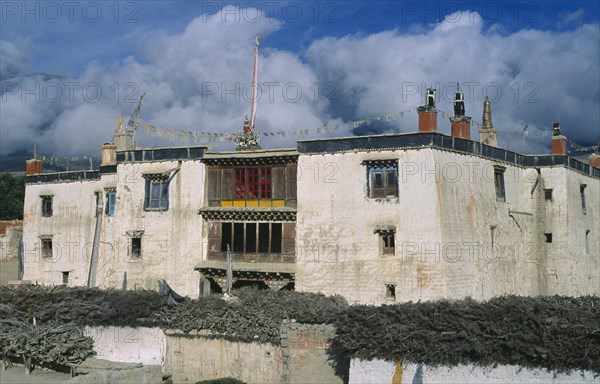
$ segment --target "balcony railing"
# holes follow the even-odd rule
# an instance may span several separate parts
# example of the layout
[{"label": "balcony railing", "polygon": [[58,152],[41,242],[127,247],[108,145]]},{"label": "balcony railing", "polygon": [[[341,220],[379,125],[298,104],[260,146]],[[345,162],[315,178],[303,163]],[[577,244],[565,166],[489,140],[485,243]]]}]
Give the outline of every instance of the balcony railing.
[{"label": "balcony railing", "polygon": [[[295,254],[291,253],[236,253],[232,253],[233,262],[245,262],[268,263],[295,263]],[[208,252],[207,259],[211,261],[221,261],[226,262],[227,259],[226,252]]]}]

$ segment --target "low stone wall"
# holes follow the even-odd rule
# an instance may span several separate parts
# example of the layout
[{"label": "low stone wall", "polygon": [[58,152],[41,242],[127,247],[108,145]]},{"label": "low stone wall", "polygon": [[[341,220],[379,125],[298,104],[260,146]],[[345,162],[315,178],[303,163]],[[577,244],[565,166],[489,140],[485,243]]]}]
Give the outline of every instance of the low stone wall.
[{"label": "low stone wall", "polygon": [[233,342],[221,339],[214,339],[198,333],[185,334],[180,331],[166,330],[167,352],[164,371],[172,374],[173,381],[177,383],[192,383],[202,380],[230,377],[249,383],[280,383],[282,369],[281,347],[268,344]]},{"label": "low stone wall", "polygon": [[94,350],[97,354],[95,358],[118,362],[135,363],[141,363],[145,365],[159,365],[164,367],[167,348],[166,337],[162,329],[141,327],[137,328],[127,327],[84,327],[84,335],[91,337],[94,342]]},{"label": "low stone wall", "polygon": [[358,359],[352,359],[350,363],[349,383],[360,384],[374,383],[381,384],[388,383],[395,384],[408,383],[417,384],[440,383],[480,384],[487,383],[501,384],[524,383],[544,384],[559,383],[597,383],[597,378],[594,378],[594,373],[589,371],[574,371],[570,373],[557,373],[541,369],[532,369],[516,366],[500,365],[496,367],[483,367],[471,365],[462,365],[454,367],[430,367],[412,363],[398,364],[390,361],[378,360],[366,361]]},{"label": "low stone wall", "polygon": [[281,383],[285,384],[306,383],[337,383],[342,384],[347,382],[348,362],[341,354],[330,351],[331,342],[335,334],[335,328],[331,325],[318,325],[306,324],[284,321],[281,327],[281,346],[283,358],[283,374]]}]

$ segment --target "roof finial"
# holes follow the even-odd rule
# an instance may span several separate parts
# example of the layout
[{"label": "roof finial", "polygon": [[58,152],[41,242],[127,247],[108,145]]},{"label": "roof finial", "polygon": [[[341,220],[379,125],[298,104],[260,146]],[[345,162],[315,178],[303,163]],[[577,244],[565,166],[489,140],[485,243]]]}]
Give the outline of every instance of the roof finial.
[{"label": "roof finial", "polygon": [[489,130],[493,129],[492,119],[491,112],[491,104],[488,96],[486,94],[486,97],[484,103],[483,113],[482,120],[482,125],[481,129],[484,130]]}]

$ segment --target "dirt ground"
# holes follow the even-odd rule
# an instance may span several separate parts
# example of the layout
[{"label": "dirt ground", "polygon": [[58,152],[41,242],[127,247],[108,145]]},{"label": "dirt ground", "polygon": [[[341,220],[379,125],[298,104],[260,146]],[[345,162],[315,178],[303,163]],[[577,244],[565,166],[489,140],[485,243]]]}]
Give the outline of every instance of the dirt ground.
[{"label": "dirt ground", "polygon": [[20,366],[15,366],[4,371],[0,370],[0,384],[51,384],[66,383],[70,378],[69,374],[50,371],[46,371],[39,369],[34,370],[30,375],[25,375],[24,367]]}]

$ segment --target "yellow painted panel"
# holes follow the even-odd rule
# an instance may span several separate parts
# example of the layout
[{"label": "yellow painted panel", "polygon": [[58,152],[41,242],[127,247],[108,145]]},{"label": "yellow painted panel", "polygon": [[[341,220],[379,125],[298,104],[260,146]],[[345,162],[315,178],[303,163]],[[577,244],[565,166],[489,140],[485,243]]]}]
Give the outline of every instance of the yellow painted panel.
[{"label": "yellow painted panel", "polygon": [[392,378],[392,384],[402,384],[403,368],[401,360],[400,362],[397,362],[395,367],[395,371]]},{"label": "yellow painted panel", "polygon": [[284,207],[285,205],[285,201],[283,200],[273,200],[272,202],[272,206],[275,207]]},{"label": "yellow painted panel", "polygon": [[259,202],[256,200],[250,200],[246,202],[246,206],[249,207],[257,207],[259,206]]},{"label": "yellow painted panel", "polygon": [[246,202],[243,200],[234,200],[233,205],[235,207],[244,207],[246,206]]},{"label": "yellow painted panel", "polygon": [[221,201],[221,206],[224,207],[231,207],[233,206],[232,201]]}]

